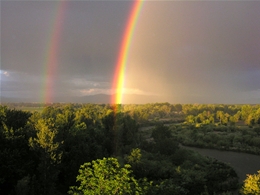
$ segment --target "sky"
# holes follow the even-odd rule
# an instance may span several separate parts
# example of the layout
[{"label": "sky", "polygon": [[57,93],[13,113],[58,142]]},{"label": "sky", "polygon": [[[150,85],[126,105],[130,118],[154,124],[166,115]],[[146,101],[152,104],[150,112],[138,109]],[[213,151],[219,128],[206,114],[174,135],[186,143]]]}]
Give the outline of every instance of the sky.
[{"label": "sky", "polygon": [[[260,104],[260,1],[161,1],[143,1],[142,5],[131,40],[124,77],[124,93],[122,103],[150,103],[155,102],[188,103]],[[0,73],[2,101],[44,102],[48,93],[52,102],[69,102],[78,101],[88,96],[100,94],[112,95],[115,91],[112,87],[116,64],[120,51],[122,40],[133,3],[132,1],[21,1],[8,1],[2,0],[0,5],[1,13],[1,62]],[[50,67],[49,59],[55,59],[56,67]]]}]

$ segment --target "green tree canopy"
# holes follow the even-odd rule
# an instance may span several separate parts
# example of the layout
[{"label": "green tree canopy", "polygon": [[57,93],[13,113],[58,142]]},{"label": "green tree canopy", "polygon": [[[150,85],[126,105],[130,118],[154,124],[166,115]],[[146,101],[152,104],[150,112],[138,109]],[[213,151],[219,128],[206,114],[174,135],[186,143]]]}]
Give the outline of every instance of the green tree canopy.
[{"label": "green tree canopy", "polygon": [[137,182],[131,175],[132,171],[130,169],[131,166],[128,164],[124,165],[124,167],[120,167],[117,159],[113,158],[103,158],[102,160],[100,159],[92,161],[92,163],[89,162],[82,165],[79,170],[79,174],[77,177],[77,182],[80,182],[80,186],[74,186],[70,187],[69,193],[74,195],[78,194],[91,195],[108,194],[112,195],[127,194],[141,194],[142,191]]},{"label": "green tree canopy", "polygon": [[246,179],[245,180],[241,190],[240,191],[242,194],[247,195],[253,195],[260,194],[260,170],[256,173],[258,174],[254,174],[252,175],[248,174]]}]

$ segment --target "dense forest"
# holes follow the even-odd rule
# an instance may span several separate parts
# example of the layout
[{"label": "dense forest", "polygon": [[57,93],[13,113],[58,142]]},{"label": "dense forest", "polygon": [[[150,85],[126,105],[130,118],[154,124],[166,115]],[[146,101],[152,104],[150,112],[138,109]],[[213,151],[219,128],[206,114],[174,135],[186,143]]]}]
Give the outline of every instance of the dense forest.
[{"label": "dense forest", "polygon": [[48,105],[31,103],[2,104],[0,108],[0,194],[20,195],[51,194],[149,194],[181,194],[185,195],[230,194],[239,189],[241,194],[256,194],[260,191],[250,191],[255,180],[260,180],[260,175],[254,175],[248,178],[243,185],[238,183],[238,177],[233,168],[226,164],[211,158],[202,156],[195,152],[184,148],[183,145],[260,154],[260,105],[217,105],[160,103],[137,105],[80,104],[52,104]]}]

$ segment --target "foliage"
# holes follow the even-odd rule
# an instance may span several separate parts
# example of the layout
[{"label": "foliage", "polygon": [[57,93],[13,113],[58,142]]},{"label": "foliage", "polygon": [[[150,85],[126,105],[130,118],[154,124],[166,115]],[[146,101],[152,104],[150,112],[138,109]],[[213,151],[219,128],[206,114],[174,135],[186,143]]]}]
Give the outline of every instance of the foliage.
[{"label": "foliage", "polygon": [[163,140],[167,138],[171,138],[172,137],[171,132],[168,127],[163,125],[164,124],[158,124],[154,129],[151,136],[154,140],[154,141],[158,141]]},{"label": "foliage", "polygon": [[260,127],[254,127],[252,128],[244,126],[242,127],[236,126],[214,125],[210,124],[208,125],[203,125],[199,126],[191,125],[183,125],[180,127],[174,126],[174,125],[169,128],[172,130],[173,137],[175,137],[178,141],[184,145],[191,146],[201,147],[206,148],[210,148],[222,150],[226,150],[237,151],[256,154],[260,154],[260,137],[258,132]]},{"label": "foliage", "polygon": [[13,109],[11,110],[4,106],[0,106],[0,174],[0,194],[5,194],[14,193],[15,186],[19,180],[20,180],[28,174],[32,172],[32,167],[34,167],[35,163],[34,159],[32,157],[32,153],[29,148],[27,140],[29,140],[30,132],[26,130],[25,125],[28,119],[31,114],[27,112],[18,111]]},{"label": "foliage", "polygon": [[141,150],[139,148],[135,148],[134,150],[133,148],[130,155],[126,157],[127,162],[131,165],[139,164],[140,163],[141,155]]},{"label": "foliage", "polygon": [[92,161],[92,163],[86,163],[80,166],[79,173],[77,177],[77,181],[80,182],[80,186],[72,186],[70,189],[69,194],[84,194],[88,195],[107,194],[115,195],[118,194],[141,194],[142,191],[137,182],[131,174],[130,165],[126,164],[121,168],[116,158],[103,158],[102,160],[100,159]]},{"label": "foliage", "polygon": [[43,190],[38,194],[51,194],[55,192],[55,183],[57,179],[58,173],[59,172],[57,168],[56,169],[56,165],[60,163],[62,152],[58,151],[60,143],[55,142],[55,138],[57,134],[57,130],[55,128],[53,121],[50,119],[47,120],[41,119],[39,120],[38,120],[35,126],[36,130],[36,137],[34,138],[31,137],[29,140],[29,144],[33,150],[37,152],[39,156],[40,162],[38,165],[38,171],[41,173],[38,178],[39,180],[39,187],[37,187]]},{"label": "foliage", "polygon": [[[216,193],[220,194],[233,189],[237,181],[232,169],[226,165],[206,158],[188,150],[179,147],[179,143],[204,147],[218,147],[224,149],[235,149],[244,148],[244,151],[253,150],[258,151],[260,143],[259,116],[260,110],[258,105],[251,105],[243,107],[239,105],[221,105],[179,104],[159,103],[139,105],[71,104],[56,104],[47,105],[35,104],[37,109],[33,110],[33,104],[18,104],[20,108],[30,108],[31,112],[19,110],[11,103],[11,109],[5,106],[0,106],[0,194],[64,194],[68,192],[70,186],[74,186],[69,193],[81,193],[81,184],[85,189],[94,191],[100,189],[89,185],[95,181],[102,182],[101,170],[113,173],[105,176],[112,179],[102,181],[109,187],[101,189],[117,193],[140,194],[212,194]],[[86,173],[99,174],[100,180],[95,177],[87,177]],[[139,130],[147,125],[156,125],[150,130]],[[83,166],[79,175],[78,170],[81,164]],[[87,179],[91,183],[84,183]],[[186,119],[186,123],[180,123]],[[124,178],[126,182],[121,182]]]},{"label": "foliage", "polygon": [[253,175],[248,174],[240,191],[243,194],[247,195],[251,195],[260,194],[260,171],[258,171],[257,174],[253,174]]}]

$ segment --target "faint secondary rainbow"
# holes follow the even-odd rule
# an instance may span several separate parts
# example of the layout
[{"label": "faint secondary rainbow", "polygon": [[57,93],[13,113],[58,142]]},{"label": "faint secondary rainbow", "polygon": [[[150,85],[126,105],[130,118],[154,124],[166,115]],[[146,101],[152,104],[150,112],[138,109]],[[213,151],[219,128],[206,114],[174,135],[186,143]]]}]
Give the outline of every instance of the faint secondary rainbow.
[{"label": "faint secondary rainbow", "polygon": [[123,36],[117,61],[116,67],[115,69],[113,82],[112,87],[115,91],[115,95],[112,95],[111,102],[113,104],[121,104],[124,90],[125,69],[127,64],[128,56],[132,39],[137,21],[143,4],[143,0],[134,0],[127,23]]},{"label": "faint secondary rainbow", "polygon": [[65,16],[65,13],[67,5],[67,1],[61,0],[59,1],[58,1],[56,6],[57,6],[54,12],[54,16],[52,18],[52,23],[47,41],[47,45],[45,53],[44,72],[45,78],[44,76],[43,93],[42,97],[44,103],[49,103],[53,102],[54,88],[55,77],[57,76],[57,70],[59,62],[58,58],[59,52],[59,46],[61,37],[61,33]]}]

